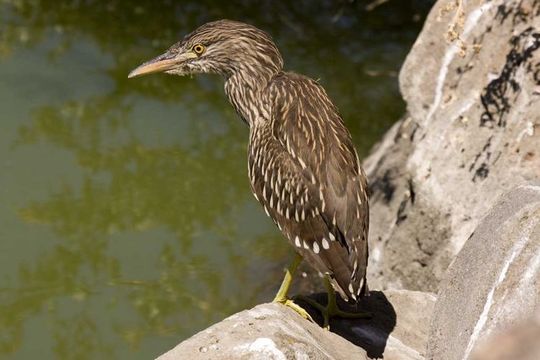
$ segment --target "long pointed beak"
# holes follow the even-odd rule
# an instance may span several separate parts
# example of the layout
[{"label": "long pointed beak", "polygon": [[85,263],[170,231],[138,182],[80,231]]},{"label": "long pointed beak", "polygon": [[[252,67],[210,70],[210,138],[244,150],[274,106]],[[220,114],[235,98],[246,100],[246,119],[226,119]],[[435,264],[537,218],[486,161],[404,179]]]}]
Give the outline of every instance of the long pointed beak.
[{"label": "long pointed beak", "polygon": [[129,73],[128,78],[132,78],[134,77],[157,72],[162,72],[173,69],[176,66],[187,60],[188,60],[198,56],[189,52],[181,54],[176,54],[172,55],[168,53],[163,54],[151,60],[146,62],[139,66]]},{"label": "long pointed beak", "polygon": [[174,58],[163,58],[163,55],[142,64],[129,73],[128,78],[132,78],[137,76],[169,70],[174,67],[177,62]]}]

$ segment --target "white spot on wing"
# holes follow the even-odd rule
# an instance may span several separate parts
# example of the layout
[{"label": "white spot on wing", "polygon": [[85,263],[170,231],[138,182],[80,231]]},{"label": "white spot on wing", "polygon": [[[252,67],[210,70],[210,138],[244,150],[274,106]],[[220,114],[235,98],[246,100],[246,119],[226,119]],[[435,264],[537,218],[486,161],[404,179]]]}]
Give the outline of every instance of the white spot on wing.
[{"label": "white spot on wing", "polygon": [[297,247],[301,247],[301,244],[300,239],[297,235],[295,238],[295,244]]},{"label": "white spot on wing", "polygon": [[322,243],[323,248],[325,249],[329,249],[330,245],[326,238],[323,238],[321,243]]},{"label": "white spot on wing", "polygon": [[316,242],[317,241],[313,242],[313,251],[316,253],[314,254],[318,254],[320,250],[318,243]]}]

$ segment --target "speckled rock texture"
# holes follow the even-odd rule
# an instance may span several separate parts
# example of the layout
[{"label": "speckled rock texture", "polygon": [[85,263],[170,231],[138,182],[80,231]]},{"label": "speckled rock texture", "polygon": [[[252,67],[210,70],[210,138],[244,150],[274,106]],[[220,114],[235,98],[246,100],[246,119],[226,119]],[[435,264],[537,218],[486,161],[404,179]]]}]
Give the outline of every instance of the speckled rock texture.
[{"label": "speckled rock texture", "polygon": [[[458,9],[450,7],[457,1],[440,0],[434,6],[400,73],[400,86],[409,113],[390,130],[365,162],[365,168],[371,183],[371,211],[369,280],[372,288],[401,288],[436,292],[448,266],[498,197],[511,189],[540,177],[540,0],[491,0],[463,1],[463,17],[457,16]],[[447,42],[445,36],[451,22],[456,22],[461,41]]]},{"label": "speckled rock texture", "polygon": [[[385,292],[373,292],[360,305],[362,309],[373,313],[372,319],[333,319],[331,323],[331,332],[322,328],[317,324],[307,321],[287,307],[276,304],[263,304],[236,314],[198,333],[158,358],[159,360],[240,359],[336,359],[374,359],[383,357],[387,360],[422,360],[426,346],[429,323],[436,298],[433,294],[402,290]],[[321,320],[314,311],[311,315],[317,320]]]},{"label": "speckled rock texture", "polygon": [[346,340],[321,328],[316,324],[311,323],[301,317],[292,310],[279,304],[264,304],[236,314],[216,324],[186,340],[170,351],[158,358],[160,360],[195,359],[213,359],[218,360],[241,359],[271,359],[275,360],[296,359],[367,359],[366,351],[350,343]]},{"label": "speckled rock texture", "polygon": [[468,359],[476,345],[491,335],[504,330],[513,324],[529,317],[540,308],[540,184],[520,187],[503,196],[478,226],[450,267],[445,279],[441,284],[441,289],[432,320],[427,351],[427,359],[448,360]]}]

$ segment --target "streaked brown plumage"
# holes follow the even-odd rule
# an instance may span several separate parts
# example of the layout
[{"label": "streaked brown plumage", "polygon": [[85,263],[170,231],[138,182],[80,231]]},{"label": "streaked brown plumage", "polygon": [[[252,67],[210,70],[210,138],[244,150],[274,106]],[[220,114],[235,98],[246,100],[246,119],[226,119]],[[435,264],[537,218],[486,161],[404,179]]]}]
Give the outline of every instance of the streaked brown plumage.
[{"label": "streaked brown plumage", "polygon": [[171,47],[166,53],[134,70],[129,77],[157,71],[181,75],[197,73],[219,73],[225,78],[225,92],[236,111],[249,126],[248,172],[252,190],[257,199],[298,253],[319,272],[329,275],[333,286],[342,298],[354,303],[367,291],[366,274],[368,251],[367,241],[369,216],[366,177],[362,170],[350,136],[337,109],[319,84],[305,76],[283,71],[283,60],[277,48],[268,34],[250,25],[230,20],[222,20],[205,24]]}]

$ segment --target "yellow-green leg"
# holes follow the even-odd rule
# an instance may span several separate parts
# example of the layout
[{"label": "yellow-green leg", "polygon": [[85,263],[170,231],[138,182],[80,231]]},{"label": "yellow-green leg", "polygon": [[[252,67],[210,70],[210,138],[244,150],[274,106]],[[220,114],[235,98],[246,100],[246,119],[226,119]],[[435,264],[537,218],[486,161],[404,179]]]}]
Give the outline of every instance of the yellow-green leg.
[{"label": "yellow-green leg", "polygon": [[369,312],[357,312],[353,313],[344,311],[339,308],[336,301],[336,294],[327,275],[324,279],[325,286],[327,290],[328,296],[328,301],[326,306],[324,306],[312,299],[307,297],[302,296],[296,297],[296,298],[306,302],[320,311],[323,317],[324,321],[324,328],[329,330],[329,322],[330,318],[334,317],[351,318],[369,318],[373,315]]},{"label": "yellow-green leg", "polygon": [[297,253],[290,267],[286,271],[284,278],[280,287],[273,301],[275,303],[279,303],[289,307],[298,313],[299,315],[308,320],[313,321],[310,315],[301,307],[295,303],[290,299],[286,298],[292,281],[292,278],[302,260],[302,256]]}]

